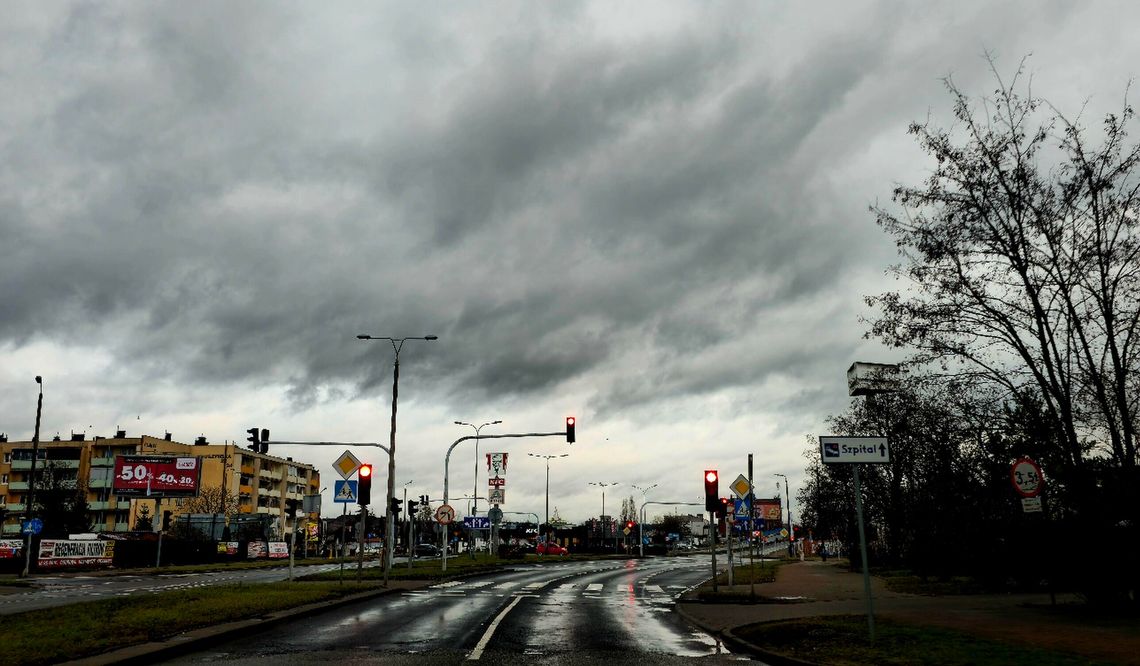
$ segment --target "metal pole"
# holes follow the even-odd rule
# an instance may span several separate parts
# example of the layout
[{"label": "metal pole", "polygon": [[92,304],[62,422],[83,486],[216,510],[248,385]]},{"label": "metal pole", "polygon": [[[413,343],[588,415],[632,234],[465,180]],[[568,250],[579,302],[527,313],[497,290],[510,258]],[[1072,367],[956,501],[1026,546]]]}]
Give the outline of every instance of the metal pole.
[{"label": "metal pole", "polygon": [[545,520],[547,527],[547,534],[546,541],[547,547],[549,547],[550,539],[549,508],[549,456],[546,460],[546,472],[545,507]]},{"label": "metal pole", "polygon": [[712,571],[713,589],[714,593],[717,592],[718,586],[717,580],[716,559],[717,526],[715,522],[715,512],[709,511],[709,517],[711,529],[711,545],[710,549],[712,556]]},{"label": "metal pole", "polygon": [[755,595],[755,564],[754,557],[755,553],[754,534],[754,517],[755,509],[753,485],[753,454],[748,453],[748,472],[749,492],[747,498],[749,516],[748,517],[748,535],[750,570],[750,598],[754,599]]},{"label": "metal pole", "polygon": [[293,522],[290,541],[289,566],[288,574],[289,576],[289,581],[293,581],[294,575],[294,558],[296,543],[296,536],[297,512],[295,509],[293,517]]},{"label": "metal pole", "polygon": [[[396,438],[396,425],[398,390],[399,366],[399,352],[402,345],[398,346],[392,341],[395,352],[395,357],[393,375],[393,391],[391,407],[388,475],[387,484],[387,499],[385,539],[385,544],[391,544],[394,536],[394,517],[391,511],[391,504],[394,497]],[[385,553],[383,565],[384,570],[383,583],[387,587],[391,560],[391,550],[389,546]]]},{"label": "metal pole", "polygon": [[[478,488],[479,468],[479,430],[477,427],[476,431],[477,435],[475,445],[475,458],[473,484],[473,502],[471,512],[472,517],[477,515]],[[476,546],[479,532],[472,529],[473,535],[471,541],[471,560],[476,559]]]},{"label": "metal pole", "polygon": [[862,507],[859,471],[859,467],[858,463],[854,466],[854,487],[856,499],[856,506],[858,530],[860,542],[860,549],[865,599],[866,597],[868,628],[871,642],[874,642],[875,638],[873,607],[864,526]]},{"label": "metal pole", "polygon": [[[35,475],[39,441],[43,397],[42,384],[42,377],[37,375],[35,380],[39,387],[35,425],[33,440],[32,459],[28,482],[29,490],[26,497],[24,514],[29,521],[34,517]],[[29,577],[33,534],[29,531],[26,536],[25,557],[25,565],[20,577]]]},{"label": "metal pole", "polygon": [[347,551],[347,522],[346,518],[347,512],[347,503],[342,503],[342,530],[340,542],[341,549],[340,558],[340,567],[339,582],[343,584],[344,562]]},{"label": "metal pole", "polygon": [[360,582],[362,575],[364,548],[365,541],[367,508],[365,505],[360,505],[360,518],[358,528],[358,552],[357,557],[358,561],[357,582]]}]

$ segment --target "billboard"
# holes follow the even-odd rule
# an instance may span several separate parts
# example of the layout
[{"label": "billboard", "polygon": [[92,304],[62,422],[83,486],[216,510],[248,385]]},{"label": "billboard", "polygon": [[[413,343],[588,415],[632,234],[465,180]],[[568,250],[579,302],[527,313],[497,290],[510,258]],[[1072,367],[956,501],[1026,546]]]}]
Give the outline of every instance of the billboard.
[{"label": "billboard", "polygon": [[198,457],[153,456],[116,456],[113,483],[113,493],[123,496],[193,496],[198,494],[201,467]]},{"label": "billboard", "polygon": [[0,541],[0,559],[10,559],[22,556],[24,544],[23,540],[16,540],[6,539]]},{"label": "billboard", "polygon": [[37,560],[39,568],[55,568],[97,565],[111,566],[115,541],[85,540],[42,540],[39,545],[39,554]]},{"label": "billboard", "polygon": [[755,498],[754,517],[759,519],[775,521],[781,520],[781,503],[777,500]]}]

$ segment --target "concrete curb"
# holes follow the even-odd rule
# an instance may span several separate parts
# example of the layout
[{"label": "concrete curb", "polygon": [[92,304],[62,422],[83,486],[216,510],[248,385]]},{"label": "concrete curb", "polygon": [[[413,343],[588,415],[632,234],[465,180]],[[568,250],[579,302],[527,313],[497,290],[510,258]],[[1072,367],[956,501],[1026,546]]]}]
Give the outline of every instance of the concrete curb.
[{"label": "concrete curb", "polygon": [[732,630],[740,627],[731,627],[719,632],[713,628],[703,624],[685,610],[684,605],[688,603],[702,603],[693,601],[676,602],[673,607],[686,621],[708,633],[716,636],[735,651],[747,654],[756,657],[773,666],[818,666],[813,662],[808,662],[767,650],[737,636]]},{"label": "concrete curb", "polygon": [[110,664],[148,664],[200,650],[213,644],[253,632],[265,630],[280,624],[368,600],[416,588],[390,588],[360,593],[332,601],[326,601],[274,612],[263,616],[200,628],[162,640],[134,645],[64,663],[75,666],[92,666]]}]

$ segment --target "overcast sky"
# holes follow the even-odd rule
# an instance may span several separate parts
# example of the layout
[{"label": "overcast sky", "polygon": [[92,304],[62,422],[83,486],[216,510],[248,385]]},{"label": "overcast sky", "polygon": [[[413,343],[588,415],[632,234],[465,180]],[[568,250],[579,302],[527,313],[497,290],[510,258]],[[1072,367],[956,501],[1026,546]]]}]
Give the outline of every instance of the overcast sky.
[{"label": "overcast sky", "polygon": [[[656,501],[701,501],[703,469],[720,468],[726,486],[754,453],[757,494],[774,495],[777,472],[789,475],[795,496],[809,443],[848,402],[844,372],[853,360],[894,361],[900,353],[863,339],[864,296],[896,287],[884,274],[896,251],[867,208],[888,201],[895,183],[918,183],[932,166],[905,131],[914,119],[951,123],[943,76],[975,95],[994,89],[985,51],[1008,78],[1025,55],[1035,92],[1096,125],[1101,111],[1117,108],[1140,59],[1139,6],[1129,3],[580,3],[544,3],[187,3],[5,3],[0,30],[0,430],[16,440],[32,437],[38,374],[44,377],[43,436],[138,434],[244,442],[246,427],[261,426],[283,441],[388,442],[393,362],[392,346],[354,337],[439,335],[438,342],[408,341],[401,354],[396,488],[441,497],[444,455],[452,440],[473,432],[452,422],[504,420],[486,433],[558,431],[571,413],[579,418],[577,444],[553,438],[483,443],[480,452],[509,451],[506,511],[544,513],[545,466],[529,454],[571,454],[550,464],[550,504],[575,523],[600,513],[602,493],[587,482],[619,482],[605,493],[608,514],[642,485]],[[337,449],[278,447],[270,453],[316,464],[331,489]],[[451,496],[473,491],[474,445],[464,442],[452,457]],[[381,451],[359,448],[358,457],[386,466]]]}]

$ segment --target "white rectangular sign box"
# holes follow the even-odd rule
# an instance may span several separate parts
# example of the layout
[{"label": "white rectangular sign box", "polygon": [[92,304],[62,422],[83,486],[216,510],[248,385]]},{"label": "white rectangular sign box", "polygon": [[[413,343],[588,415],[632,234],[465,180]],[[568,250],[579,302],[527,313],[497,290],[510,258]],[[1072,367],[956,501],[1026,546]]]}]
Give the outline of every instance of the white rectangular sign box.
[{"label": "white rectangular sign box", "polygon": [[889,463],[891,458],[887,438],[881,437],[820,436],[822,462],[826,464],[867,463]]}]

